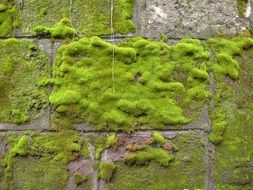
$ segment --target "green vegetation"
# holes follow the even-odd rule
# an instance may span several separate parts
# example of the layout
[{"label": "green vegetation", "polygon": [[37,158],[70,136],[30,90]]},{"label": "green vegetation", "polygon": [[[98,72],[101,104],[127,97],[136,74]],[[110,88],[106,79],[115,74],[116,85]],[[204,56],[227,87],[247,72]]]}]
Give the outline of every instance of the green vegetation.
[{"label": "green vegetation", "polygon": [[152,134],[153,139],[155,143],[162,144],[164,144],[166,141],[164,137],[164,136],[161,135],[161,133],[154,131]]},{"label": "green vegetation", "polygon": [[108,148],[112,147],[116,149],[117,147],[117,137],[115,133],[114,133],[109,136],[101,136],[95,140],[96,152],[95,158],[98,160],[99,158],[100,160],[101,153],[107,148]]},{"label": "green vegetation", "polygon": [[[70,18],[69,5],[69,0],[49,0],[37,1],[23,0],[23,6],[22,8],[18,8],[18,10],[16,14],[20,21],[19,28],[20,32],[24,34],[34,34],[34,28],[38,26],[42,26],[48,29],[52,27],[56,23],[60,22],[60,21],[63,17]],[[77,19],[80,20],[80,18]]]},{"label": "green vegetation", "polygon": [[223,138],[223,134],[225,130],[226,126],[231,127],[227,123],[228,114],[226,109],[228,105],[225,100],[231,96],[227,93],[230,91],[230,88],[226,81],[226,76],[229,76],[231,79],[236,80],[240,79],[239,75],[240,67],[238,60],[238,58],[242,56],[245,52],[252,48],[253,44],[253,40],[251,38],[241,37],[242,38],[227,39],[223,39],[217,38],[213,39],[209,39],[209,42],[213,51],[216,61],[212,66],[212,69],[215,75],[216,83],[216,90],[214,98],[214,110],[211,111],[212,125],[212,130],[209,136],[209,140],[215,144],[219,144]]},{"label": "green vegetation", "polygon": [[241,17],[245,17],[246,8],[249,1],[250,0],[237,0],[237,7],[239,14]]},{"label": "green vegetation", "polygon": [[[73,1],[73,9],[75,10],[72,15],[73,24],[75,28],[76,28],[88,36],[101,35],[108,35],[112,33],[112,32],[117,33],[125,34],[129,32],[135,32],[135,27],[132,21],[132,14],[135,0],[114,0],[113,15],[111,13],[111,1],[105,0],[90,0],[85,2],[83,1]],[[111,29],[111,22],[112,20],[113,31]],[[83,17],[84,19],[79,20]],[[111,21],[111,16],[113,17]],[[96,25],[93,24],[96,23]]]},{"label": "green vegetation", "polygon": [[100,178],[101,178],[106,181],[109,182],[111,180],[112,176],[115,171],[117,167],[113,162],[101,162],[99,165],[100,174]]},{"label": "green vegetation", "polygon": [[143,165],[150,161],[154,161],[160,163],[162,166],[167,167],[169,164],[174,158],[175,157],[171,154],[166,153],[163,149],[159,148],[148,148],[142,151],[138,151],[134,153],[131,153],[127,155],[124,157],[124,161],[125,163],[130,165],[133,164],[139,165]]},{"label": "green vegetation", "polygon": [[[210,93],[207,88],[209,83],[206,64],[209,59],[209,53],[203,48],[198,40],[188,39],[184,39],[174,46],[168,46],[162,42],[157,42],[140,38],[127,39],[123,41],[118,45],[108,43],[97,37],[83,38],[60,47],[53,66],[53,79],[50,80],[56,87],[50,96],[50,101],[57,112],[56,118],[67,118],[74,123],[82,122],[86,122],[94,126],[98,129],[105,129],[131,131],[143,127],[161,128],[167,125],[181,125],[189,122],[197,118],[201,109],[206,101],[210,98]],[[191,112],[188,118],[183,112],[193,104],[195,105],[195,112]],[[112,59],[113,51],[115,56],[114,60]]]},{"label": "green vegetation", "polygon": [[1,91],[0,92],[0,122],[13,123],[21,124],[36,118],[40,114],[41,110],[47,106],[47,93],[45,88],[39,86],[39,81],[43,78],[48,78],[49,60],[44,52],[40,51],[34,43],[30,41],[11,39],[6,40],[0,40],[0,87]]},{"label": "green vegetation", "polygon": [[[65,180],[63,181],[59,181],[59,185],[65,187],[68,177],[66,165],[71,161],[75,159],[80,156],[88,157],[88,148],[85,141],[78,136],[76,132],[72,131],[59,131],[61,132],[47,133],[41,134],[39,135],[32,132],[25,134],[21,136],[14,135],[10,136],[9,140],[10,146],[8,153],[5,155],[3,163],[5,168],[5,178],[6,188],[10,188],[14,185],[17,185],[14,180],[21,180],[23,173],[20,171],[24,171],[26,176],[30,175],[32,179],[27,181],[23,182],[23,188],[33,189],[40,179],[43,184],[47,187],[45,183],[49,185],[49,187],[58,185],[58,182],[53,180],[54,179]],[[29,165],[27,169],[20,168],[19,162],[26,163],[29,159],[33,165],[33,162],[35,168],[31,168]],[[42,176],[37,179],[35,178],[40,174]],[[45,173],[44,177],[41,173]],[[32,172],[30,174],[26,172]],[[49,169],[47,172],[46,168]],[[59,175],[58,177],[54,175]]]},{"label": "green vegetation", "polygon": [[64,38],[71,37],[69,38],[76,36],[77,32],[76,30],[72,28],[69,19],[65,18],[61,19],[62,20],[54,26],[52,27],[37,26],[36,25],[35,30],[37,34],[37,35],[50,34],[52,37],[57,38]]},{"label": "green vegetation", "polygon": [[134,167],[131,165],[121,163],[117,163],[117,172],[113,176],[113,180],[110,181],[110,183],[106,183],[106,190],[130,190],[128,189],[137,190],[165,190],[169,189],[173,190],[182,189],[204,189],[204,153],[205,149],[203,139],[197,134],[180,135],[171,141],[177,147],[178,151],[173,154],[175,158],[169,165],[168,167],[164,167],[159,163],[155,162],[151,162],[147,165],[143,165],[140,167]]},{"label": "green vegetation", "polygon": [[223,133],[223,141],[216,147],[216,151],[214,163],[213,176],[217,189],[223,190],[228,189],[243,189],[248,190],[252,189],[253,171],[252,163],[253,153],[253,143],[252,138],[253,130],[252,126],[253,118],[252,90],[250,87],[253,81],[253,67],[252,63],[253,59],[253,48],[243,52],[241,56],[236,58],[236,60],[240,65],[240,76],[237,81],[224,80],[218,83],[220,91],[219,94],[222,103],[221,105],[226,117],[226,128]]},{"label": "green vegetation", "polygon": [[77,172],[73,174],[74,179],[74,183],[77,185],[79,185],[86,181],[88,179],[80,173],[78,172]]},{"label": "green vegetation", "polygon": [[8,36],[12,33],[13,25],[14,27],[13,19],[13,15],[14,15],[16,11],[15,7],[12,7],[11,3],[6,2],[4,3],[0,3],[0,37],[4,37]]}]

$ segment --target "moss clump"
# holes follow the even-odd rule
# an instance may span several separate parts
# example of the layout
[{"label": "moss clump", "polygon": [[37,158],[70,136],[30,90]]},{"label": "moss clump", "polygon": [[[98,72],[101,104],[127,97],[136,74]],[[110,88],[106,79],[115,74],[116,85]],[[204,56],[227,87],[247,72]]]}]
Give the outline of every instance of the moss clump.
[{"label": "moss clump", "polygon": [[164,136],[161,135],[161,133],[154,131],[152,134],[152,135],[154,142],[161,144],[164,144],[166,141],[164,137]]},{"label": "moss clump", "polygon": [[[39,158],[42,163],[48,162],[49,165],[56,165],[61,168],[65,168],[61,171],[66,171],[66,164],[80,156],[87,156],[88,149],[85,141],[79,137],[77,133],[73,131],[62,131],[55,133],[46,133],[39,135],[31,132],[25,134],[21,136],[14,135],[9,138],[10,147],[8,152],[4,158],[5,176],[6,186],[11,186],[15,175],[15,168],[18,161],[22,158],[27,158],[28,156],[32,158]],[[37,170],[41,170],[40,166]],[[40,171],[45,173],[45,170]]]},{"label": "moss clump", "polygon": [[21,124],[36,118],[40,114],[41,110],[47,106],[47,94],[46,89],[39,86],[39,81],[43,78],[47,78],[48,76],[49,64],[48,66],[49,60],[45,53],[39,50],[33,42],[22,40],[10,39],[5,40],[0,40],[0,50],[1,48],[0,57],[0,88],[2,89],[0,93],[0,122],[13,123]]},{"label": "moss clump", "polygon": [[208,40],[214,53],[215,59],[216,57],[216,62],[213,66],[212,68],[218,80],[222,76],[228,76],[232,78],[233,79],[237,79],[239,75],[239,65],[237,61],[235,59],[236,56],[238,56],[242,55],[243,50],[249,49],[249,48],[253,46],[253,40],[250,38],[243,37],[241,38],[235,38],[231,40],[227,39],[214,38]]},{"label": "moss clump", "polygon": [[[113,16],[111,13],[111,2],[107,0],[91,0],[87,2],[81,1],[73,1],[73,9],[76,11],[73,11],[72,18],[74,27],[85,34],[86,36],[103,35],[108,35],[112,33],[118,33],[125,34],[129,32],[135,32],[135,27],[132,21],[132,17],[133,9],[135,1],[133,0],[115,0],[113,8]],[[111,26],[112,24],[113,30],[112,32]],[[81,21],[80,18],[84,18]],[[111,16],[113,17],[111,21]],[[96,23],[96,25],[93,24]]]},{"label": "moss clump", "polygon": [[96,139],[95,143],[96,149],[96,153],[95,157],[97,160],[100,159],[101,153],[107,148],[111,148],[109,147],[116,148],[117,148],[117,137],[115,133],[112,134],[108,136],[101,136],[100,138]]},{"label": "moss clump", "polygon": [[214,112],[213,112],[211,116],[212,122],[212,129],[211,133],[208,138],[209,138],[210,141],[216,144],[220,143],[221,142],[223,138],[223,134],[226,127],[226,120],[224,108],[223,110],[222,107],[217,107]]},{"label": "moss clump", "polygon": [[[131,131],[142,127],[162,128],[168,125],[181,125],[189,122],[197,117],[200,110],[203,105],[209,98],[209,92],[207,88],[209,81],[207,73],[206,61],[209,59],[209,53],[203,48],[198,40],[182,40],[176,45],[171,47],[162,42],[157,42],[140,38],[127,39],[123,41],[118,45],[108,43],[97,37],[83,38],[60,47],[53,66],[53,79],[50,80],[56,87],[49,98],[58,114],[58,118],[66,117],[75,123],[82,122],[86,122],[100,129],[105,129]],[[186,117],[184,112],[193,102],[200,107],[196,108],[194,117]],[[178,76],[178,73],[182,73],[184,77]]]},{"label": "moss clump", "polygon": [[250,0],[237,0],[237,7],[239,14],[241,17],[245,17],[246,8],[249,1]]},{"label": "moss clump", "polygon": [[13,14],[14,14],[16,10],[15,9],[10,3],[0,3],[0,37],[4,37],[10,35],[12,33],[13,25]]},{"label": "moss clump", "polygon": [[154,161],[160,163],[162,166],[167,167],[169,164],[174,158],[175,157],[171,154],[166,153],[163,149],[159,148],[148,148],[142,151],[138,151],[134,153],[131,153],[127,155],[124,157],[124,161],[125,163],[130,165],[132,164],[143,165],[150,161]]},{"label": "moss clump", "polygon": [[111,180],[112,176],[115,171],[117,167],[113,162],[102,162],[99,164],[100,178],[108,182]]},{"label": "moss clump", "polygon": [[52,37],[57,38],[63,38],[72,37],[76,36],[77,32],[76,30],[72,28],[69,19],[65,18],[64,18],[62,19],[61,19],[59,23],[52,27],[38,26],[35,27],[35,33],[36,31],[37,35],[50,34]]},{"label": "moss clump", "polygon": [[80,173],[78,172],[77,172],[73,174],[74,182],[76,185],[80,185],[81,184],[87,180],[87,178]]}]

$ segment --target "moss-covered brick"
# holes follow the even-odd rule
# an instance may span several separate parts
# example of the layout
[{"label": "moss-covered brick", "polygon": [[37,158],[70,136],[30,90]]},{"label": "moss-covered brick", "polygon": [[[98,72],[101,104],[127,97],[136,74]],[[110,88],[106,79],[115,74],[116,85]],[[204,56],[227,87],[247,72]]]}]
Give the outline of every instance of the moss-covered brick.
[{"label": "moss-covered brick", "polygon": [[243,52],[240,57],[236,57],[235,60],[240,64],[240,74],[237,81],[232,81],[227,78],[217,83],[218,89],[222,89],[219,93],[219,98],[221,101],[217,102],[217,106],[221,107],[226,118],[226,127],[222,134],[222,140],[216,148],[215,153],[214,165],[212,174],[216,185],[216,189],[221,190],[243,189],[248,190],[252,189],[253,173],[253,168],[252,164],[253,158],[253,143],[252,139],[253,129],[252,125],[253,119],[253,106],[252,101],[253,95],[251,86],[253,82],[253,67],[252,63],[253,59],[253,48]]},{"label": "moss-covered brick", "polygon": [[[191,39],[184,39],[174,46],[169,46],[162,42],[157,42],[140,38],[133,38],[124,40],[118,45],[114,45],[96,37],[90,38],[83,38],[60,47],[54,62],[53,71],[53,77],[50,81],[56,86],[50,97],[50,101],[57,113],[56,118],[67,118],[75,123],[84,122],[92,125],[99,129],[108,129],[128,131],[144,127],[162,128],[169,124],[174,125],[181,125],[198,118],[200,110],[204,104],[210,97],[210,93],[207,88],[209,83],[209,78],[206,65],[209,58],[209,53],[202,46],[200,41]],[[193,104],[195,105],[194,109],[189,116],[184,113]],[[180,71],[181,75],[177,75]]]},{"label": "moss-covered brick", "polygon": [[188,189],[204,189],[204,153],[205,149],[202,137],[197,134],[190,134],[180,135],[171,141],[177,148],[177,152],[173,155],[175,155],[175,159],[166,167],[161,166],[160,163],[155,162],[155,160],[151,161],[149,164],[140,166],[127,165],[117,161],[117,171],[114,173],[113,178],[109,183],[106,183],[106,190],[119,190],[117,189],[126,190],[130,189],[135,190],[164,190],[171,189],[169,190]]},{"label": "moss-covered brick", "polygon": [[[102,35],[108,35],[112,33],[112,32],[117,33],[125,34],[129,32],[135,32],[135,27],[132,21],[132,17],[135,0],[116,0],[112,1],[104,0],[91,0],[87,1],[73,1],[72,7],[73,7],[72,15],[72,19],[74,27],[76,28],[87,36]],[[111,10],[112,6],[112,2],[114,2],[113,11]],[[111,30],[111,26],[113,27],[113,31]],[[112,15],[112,20],[110,19]]]},{"label": "moss-covered brick", "polygon": [[66,187],[69,174],[67,168],[68,163],[80,157],[89,158],[89,152],[86,139],[82,138],[74,131],[68,131],[64,130],[59,132],[51,132],[40,134],[32,132],[27,132],[19,135],[15,134],[9,136],[9,148],[2,161],[4,168],[4,179],[5,189],[62,189]]},{"label": "moss-covered brick", "polygon": [[65,17],[70,18],[69,0],[38,0],[34,1],[28,0],[23,0],[23,3],[21,7],[17,7],[18,11],[17,12],[17,16],[19,19],[19,26],[18,28],[22,34],[35,34],[35,27],[40,25],[46,27],[53,27],[56,23],[60,22],[61,19]]},{"label": "moss-covered brick", "polygon": [[48,77],[49,65],[49,59],[44,52],[40,51],[35,43],[30,41],[13,39],[9,39],[5,40],[0,40],[0,90],[0,122],[13,123],[21,124],[31,120],[37,118],[43,108],[47,107],[47,102],[48,96],[45,88],[40,86],[39,83],[41,79]]}]

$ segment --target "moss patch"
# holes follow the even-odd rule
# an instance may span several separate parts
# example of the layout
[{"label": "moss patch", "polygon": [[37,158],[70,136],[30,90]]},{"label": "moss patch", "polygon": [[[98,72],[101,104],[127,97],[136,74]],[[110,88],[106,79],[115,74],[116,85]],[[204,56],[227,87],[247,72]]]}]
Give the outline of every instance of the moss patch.
[{"label": "moss patch", "polygon": [[15,19],[16,8],[9,2],[0,2],[0,37],[3,37],[10,36],[12,32],[13,28],[15,24],[14,18]]},{"label": "moss patch", "polygon": [[[73,1],[73,11],[72,15],[74,28],[76,28],[88,36],[101,35],[108,35],[112,33],[112,32],[125,34],[129,32],[135,32],[135,27],[132,21],[131,21],[134,4],[135,0],[114,0],[113,13],[112,18],[113,28],[113,32],[111,29],[111,1],[105,0],[90,0],[88,1]],[[84,18],[81,21],[80,18]]]},{"label": "moss patch", "polygon": [[100,178],[108,182],[109,182],[112,177],[113,174],[116,169],[116,165],[112,162],[101,162],[99,165],[100,174]]},{"label": "moss patch", "polygon": [[[50,189],[54,189],[51,187],[58,187],[55,189],[60,189],[66,185],[68,177],[66,164],[80,156],[88,157],[87,152],[89,151],[85,140],[81,139],[75,131],[63,131],[55,133],[45,133],[40,135],[30,132],[21,136],[13,135],[9,137],[10,148],[4,158],[5,176],[5,180],[6,188],[23,189],[32,189],[39,184],[43,187],[47,187]],[[24,177],[30,176],[28,180],[21,181]],[[28,167],[21,167],[24,163]],[[32,165],[28,166],[30,162]],[[42,172],[45,175],[41,175]]]},{"label": "moss patch", "polygon": [[60,22],[61,19],[65,17],[70,18],[69,1],[67,0],[49,0],[37,1],[23,0],[23,6],[19,8],[19,10],[17,13],[17,17],[21,19],[20,20],[19,28],[22,34],[34,34],[34,31],[35,27],[41,25],[47,27],[51,27],[57,23]]},{"label": "moss patch", "polygon": [[77,33],[77,31],[71,27],[71,25],[69,19],[65,18],[64,17],[61,21],[54,26],[52,27],[37,26],[36,25],[35,30],[38,36],[39,35],[44,35],[48,34],[55,38],[68,38],[74,37]]},{"label": "moss patch", "polygon": [[119,190],[117,189],[126,190],[130,189],[135,190],[165,190],[169,189],[173,190],[182,189],[204,189],[204,163],[203,165],[204,157],[204,147],[202,138],[195,134],[190,134],[186,135],[181,135],[171,142],[176,146],[179,151],[175,153],[175,158],[166,169],[159,164],[155,162],[150,162],[150,164],[139,167],[129,166],[121,163],[117,163],[117,171],[110,182],[106,184],[106,190]]},{"label": "moss patch", "polygon": [[[168,46],[162,42],[157,42],[140,38],[135,38],[124,40],[117,46],[106,42],[96,36],[91,38],[84,38],[66,45],[60,47],[53,66],[53,77],[52,81],[56,87],[50,96],[50,100],[58,114],[58,117],[67,117],[75,123],[81,122],[85,122],[97,127],[99,129],[108,129],[128,131],[144,127],[161,128],[170,124],[175,125],[179,125],[187,123],[195,119],[199,116],[199,112],[204,103],[209,99],[210,93],[207,89],[209,81],[206,64],[210,54],[203,48],[198,40],[184,39],[174,46]],[[196,112],[191,113],[188,118],[183,112],[193,105]]]},{"label": "moss patch", "polygon": [[6,40],[0,40],[0,88],[1,88],[0,95],[0,122],[4,122],[21,124],[31,120],[37,117],[41,110],[47,106],[47,94],[45,88],[39,87],[39,81],[43,78],[48,78],[49,60],[45,53],[39,50],[37,46],[33,42],[29,41],[12,39]]},{"label": "moss patch", "polygon": [[253,95],[252,90],[250,87],[253,81],[253,67],[252,63],[253,59],[253,49],[243,52],[241,56],[236,59],[240,64],[240,76],[236,82],[226,79],[222,83],[222,88],[226,90],[222,94],[222,107],[225,113],[227,125],[223,135],[223,140],[221,144],[216,147],[216,152],[214,164],[213,177],[217,185],[217,189],[221,190],[232,189],[252,189],[253,173],[252,160],[253,162],[253,143],[252,138],[253,130],[252,126],[253,118],[253,106],[252,101]]}]

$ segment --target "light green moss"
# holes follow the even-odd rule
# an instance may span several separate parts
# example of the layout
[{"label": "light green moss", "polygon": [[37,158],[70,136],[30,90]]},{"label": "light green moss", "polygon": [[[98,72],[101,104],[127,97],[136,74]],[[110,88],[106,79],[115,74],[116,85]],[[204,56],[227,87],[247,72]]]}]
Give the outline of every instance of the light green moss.
[{"label": "light green moss", "polygon": [[[58,113],[56,117],[60,118],[64,116],[75,122],[86,122],[100,129],[111,129],[116,130],[131,131],[141,127],[163,128],[167,125],[181,125],[189,122],[197,117],[201,107],[209,98],[208,87],[209,79],[205,63],[209,58],[209,53],[203,48],[198,40],[183,40],[174,46],[168,46],[162,42],[157,42],[140,38],[127,39],[123,41],[118,45],[108,43],[97,37],[83,38],[66,45],[60,47],[53,66],[53,78],[49,81],[56,86],[49,99]],[[184,111],[189,107],[194,100],[199,106],[194,117],[188,118],[184,115]],[[192,79],[188,80],[177,78],[177,72],[181,72]],[[112,60],[113,51],[116,59]],[[200,66],[196,63],[203,63]]]},{"label": "light green moss", "polygon": [[39,86],[39,81],[43,78],[47,78],[49,69],[49,60],[45,53],[41,51],[37,48],[37,45],[30,41],[11,39],[5,40],[0,40],[0,50],[1,48],[0,57],[0,88],[2,89],[0,93],[0,122],[4,122],[21,124],[31,120],[37,118],[43,108],[44,109],[47,105],[47,95],[46,88]]},{"label": "light green moss", "polygon": [[15,7],[12,7],[11,3],[7,2],[3,3],[0,2],[0,37],[3,37],[10,36],[12,32],[14,24],[13,23],[13,18],[16,11]]},{"label": "light green moss", "polygon": [[127,155],[124,157],[124,161],[125,163],[130,165],[134,164],[139,165],[143,165],[150,161],[154,161],[160,163],[162,166],[167,167],[169,164],[174,158],[175,157],[171,154],[166,153],[163,149],[159,148],[148,148],[142,151],[138,151],[134,153],[131,153]]},{"label": "light green moss", "polygon": [[71,25],[69,19],[65,18],[62,18],[59,23],[55,24],[56,25],[52,27],[38,26],[35,27],[35,31],[37,34],[38,35],[50,34],[52,37],[57,38],[64,38],[73,37],[77,35],[77,31],[71,27]]},{"label": "light green moss", "polygon": [[102,162],[99,164],[100,178],[108,182],[111,180],[112,176],[115,171],[117,167],[113,162]]},{"label": "light green moss", "polygon": [[76,185],[80,185],[81,184],[87,180],[87,178],[80,173],[78,172],[77,172],[73,174],[74,182]]},{"label": "light green moss", "polygon": [[166,141],[164,137],[161,133],[154,131],[152,134],[153,139],[155,143],[164,144]]}]

